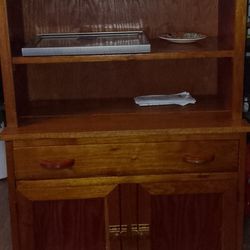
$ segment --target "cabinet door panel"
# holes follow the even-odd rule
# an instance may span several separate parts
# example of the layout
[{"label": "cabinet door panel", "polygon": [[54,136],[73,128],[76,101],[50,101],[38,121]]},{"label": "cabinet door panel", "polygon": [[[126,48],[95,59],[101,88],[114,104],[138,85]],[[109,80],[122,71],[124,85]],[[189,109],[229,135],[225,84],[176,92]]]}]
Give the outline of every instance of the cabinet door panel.
[{"label": "cabinet door panel", "polygon": [[[109,235],[109,226],[112,222],[113,218],[120,221],[119,206],[109,206],[117,202],[116,191],[115,186],[109,186],[109,193],[107,193],[107,186],[103,186],[104,193],[100,192],[101,186],[94,192],[95,186],[84,185],[76,190],[78,194],[81,187],[83,195],[77,197],[73,193],[71,197],[66,193],[66,199],[62,199],[62,194],[60,191],[57,198],[57,187],[54,191],[50,186],[50,196],[36,199],[39,189],[41,192],[42,188],[34,187],[28,190],[27,185],[18,186],[18,209],[20,240],[21,250],[70,250],[74,249],[85,250],[103,250],[110,249],[109,241],[113,242]],[[46,199],[51,197],[55,198],[54,200]],[[119,243],[115,248],[119,250]],[[94,198],[91,198],[91,193]],[[43,188],[48,189],[48,187]],[[89,195],[84,194],[89,193]]]},{"label": "cabinet door panel", "polygon": [[108,230],[109,234],[107,235],[108,239],[107,241],[108,245],[107,250],[117,250],[121,249],[121,239],[120,235],[121,227],[121,218],[120,214],[121,210],[120,193],[120,189],[118,185],[109,195],[107,198],[108,216],[109,225],[108,226]]},{"label": "cabinet door panel", "polygon": [[82,249],[105,250],[105,220],[104,199],[89,199],[87,200],[61,201],[45,201],[34,202],[33,206],[34,224],[34,228],[35,250],[61,250]]},{"label": "cabinet door panel", "polygon": [[151,214],[151,196],[146,189],[140,188],[138,185],[138,221],[139,225],[143,226],[144,228],[141,235],[139,235],[138,244],[138,250],[151,250],[151,244],[150,240],[151,236],[150,234]]},{"label": "cabinet door panel", "polygon": [[212,194],[198,195],[192,194],[194,195],[173,195],[165,197],[166,196],[153,196],[151,202],[152,210],[151,219],[152,223],[151,225],[152,249],[163,250],[163,249],[188,250],[201,250],[221,250],[221,236],[222,218],[221,209],[222,207],[220,195]]},{"label": "cabinet door panel", "polygon": [[136,227],[138,223],[137,213],[138,209],[138,186],[135,184],[121,184],[120,186],[121,208],[121,224],[125,229],[126,227],[126,233],[125,233],[121,235],[121,239],[122,249],[125,250],[137,250],[137,240],[138,236],[136,232]]},{"label": "cabinet door panel", "polygon": [[[139,222],[147,224],[150,220],[150,243],[146,249],[157,250],[173,249],[176,250],[236,250],[236,238],[237,200],[236,181],[232,180],[223,181],[200,181],[184,182],[180,186],[178,182],[144,184],[140,185],[140,193],[144,195],[139,199],[139,218],[144,218]],[[145,244],[147,237],[142,237],[140,241]]]}]

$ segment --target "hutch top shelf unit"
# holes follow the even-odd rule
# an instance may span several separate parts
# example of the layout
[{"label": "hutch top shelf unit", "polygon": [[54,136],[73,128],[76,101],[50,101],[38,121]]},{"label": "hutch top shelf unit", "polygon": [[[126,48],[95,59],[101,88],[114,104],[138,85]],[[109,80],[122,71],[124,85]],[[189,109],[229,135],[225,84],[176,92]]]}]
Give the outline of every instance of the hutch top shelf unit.
[{"label": "hutch top shelf unit", "polygon": [[[3,77],[8,128],[15,128],[19,131],[27,132],[32,128],[37,131],[44,132],[54,131],[58,129],[56,124],[67,124],[70,119],[75,121],[75,125],[69,125],[70,129],[86,131],[145,129],[198,128],[206,128],[206,122],[210,128],[245,129],[241,123],[242,101],[242,81],[244,44],[243,44],[245,21],[245,0],[179,0],[175,2],[164,0],[151,1],[147,0],[86,1],[76,0],[69,1],[53,0],[49,2],[45,0],[2,1],[0,10],[1,26],[1,42]],[[128,31],[131,30],[143,30],[151,43],[152,51],[146,54],[60,56],[21,57],[21,48],[38,34],[64,32]],[[157,94],[170,94],[188,90],[197,100],[196,104],[183,107],[137,107],[133,100],[134,96]],[[159,34],[180,31],[205,33],[209,38],[193,44],[172,44],[158,38]]]}]

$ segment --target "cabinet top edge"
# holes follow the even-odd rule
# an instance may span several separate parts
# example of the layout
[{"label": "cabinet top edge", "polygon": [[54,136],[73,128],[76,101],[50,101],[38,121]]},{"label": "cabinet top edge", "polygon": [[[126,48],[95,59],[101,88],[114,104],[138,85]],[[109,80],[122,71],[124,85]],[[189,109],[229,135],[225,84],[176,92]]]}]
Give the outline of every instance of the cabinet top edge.
[{"label": "cabinet top edge", "polygon": [[128,130],[102,131],[64,131],[60,132],[52,131],[25,131],[21,129],[17,128],[5,128],[4,130],[0,135],[0,139],[6,141],[21,140],[44,139],[79,139],[77,138],[86,139],[95,139],[99,140],[106,139],[111,140],[116,138],[120,139],[125,138],[130,138],[134,140],[147,137],[150,141],[150,137],[161,137],[162,139],[166,138],[170,136],[179,136],[202,135],[210,135],[214,134],[219,136],[220,135],[245,134],[250,132],[250,127],[247,123],[243,121],[241,125],[214,127],[185,128],[152,129]]}]

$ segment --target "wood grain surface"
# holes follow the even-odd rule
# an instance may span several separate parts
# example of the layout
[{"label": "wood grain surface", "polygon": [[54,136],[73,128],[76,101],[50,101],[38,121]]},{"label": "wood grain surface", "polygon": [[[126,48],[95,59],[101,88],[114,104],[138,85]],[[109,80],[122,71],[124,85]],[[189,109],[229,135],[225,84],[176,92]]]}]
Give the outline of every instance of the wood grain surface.
[{"label": "wood grain surface", "polygon": [[[147,143],[105,144],[75,145],[35,147],[16,148],[14,151],[15,169],[15,174],[17,179],[41,179],[64,178],[98,176],[116,176],[146,174],[181,173],[237,171],[238,165],[238,141],[231,141],[227,140],[223,141],[216,140],[202,141],[188,141]],[[41,166],[42,162],[66,161],[72,158],[75,163],[72,168],[66,169],[46,169]],[[201,163],[186,161],[187,157],[198,159]],[[209,161],[205,161],[209,157],[213,158]],[[103,186],[103,191],[105,194],[105,189]]]},{"label": "wood grain surface", "polygon": [[71,201],[58,201],[36,202],[23,198],[21,194],[19,194],[19,198],[18,207],[20,215],[19,225],[21,245],[21,249],[34,250],[41,249],[62,249],[66,250],[77,249],[105,249],[105,232],[104,209],[104,201],[100,199],[79,200]]},{"label": "wood grain surface", "polygon": [[1,138],[7,140],[41,139],[58,138],[64,139],[71,138],[94,138],[98,140],[98,138],[106,139],[111,136],[113,138],[118,136],[137,139],[148,136],[149,138],[161,135],[164,136],[193,135],[218,134],[216,135],[232,133],[246,133],[250,131],[249,125],[246,121],[238,120],[233,120],[221,115],[217,115],[202,112],[190,116],[190,112],[187,116],[174,116],[150,115],[151,119],[149,120],[147,115],[143,115],[138,117],[132,116],[116,116],[78,117],[48,118],[22,120],[19,128],[8,128],[1,134]]},{"label": "wood grain surface", "polygon": [[65,201],[35,202],[34,205],[34,235],[36,250],[42,250],[46,249],[51,250],[68,250],[77,249],[81,250],[85,249],[102,250],[106,250],[105,233],[104,208],[104,204],[103,200],[97,199],[92,199],[88,200],[70,201],[64,202]]},{"label": "wood grain surface", "polygon": [[1,179],[0,182],[0,215],[1,213],[0,220],[0,249],[3,250],[10,250],[12,249],[11,244],[11,234],[10,219],[10,215],[8,201],[8,186],[6,178],[5,180]]},{"label": "wood grain surface", "polygon": [[[246,12],[246,0],[109,0],[105,1],[97,0],[21,0],[0,0],[0,49],[7,119],[7,128],[2,137],[7,140],[7,152],[13,244],[14,250],[69,250],[73,249],[108,250],[162,250],[167,248],[178,250],[240,250],[242,242],[244,163],[246,135],[250,128],[242,119],[242,107]],[[21,58],[19,50],[37,34],[54,32],[121,31],[125,30],[143,30],[152,43],[152,53],[135,55],[77,56]],[[190,107],[159,107],[140,110],[131,102],[134,96],[150,94],[168,94],[186,90],[198,98],[197,105]],[[192,45],[174,45],[157,39],[159,34],[178,31],[205,33],[210,38]],[[56,173],[40,168],[40,162],[45,160],[55,161],[64,157],[76,159],[75,168]],[[127,226],[126,234],[110,241],[109,225]],[[141,236],[131,230],[132,225],[147,224],[151,237]],[[194,164],[203,163],[202,159],[211,159],[202,166]],[[179,157],[183,154],[192,154],[187,157]]]},{"label": "wood grain surface", "polygon": [[[147,192],[144,189],[140,188],[139,191],[139,212],[140,210],[139,217],[139,223],[145,223],[149,224],[150,222],[150,209],[146,209],[151,207],[150,206],[150,197]],[[7,221],[9,217],[8,213],[7,202],[7,184],[6,180],[1,180],[0,183],[0,193],[2,194],[0,198],[1,202],[0,203],[0,213],[4,216],[1,216],[1,219],[3,219]],[[10,226],[8,221],[7,224],[6,224],[1,220],[0,225],[1,225],[0,229],[1,249],[4,250],[11,250],[10,233]],[[249,247],[249,230],[250,228],[249,219],[246,219],[245,223],[244,232],[245,237],[244,238],[244,246],[245,248]],[[110,213],[110,217],[109,221],[110,221],[111,224],[118,224],[119,222],[119,216],[115,221],[111,219],[111,217],[116,213],[114,213],[116,210],[114,204],[119,204],[119,202],[116,202],[116,199],[114,200],[112,195],[112,198],[110,194],[109,198],[115,202],[111,202],[109,207],[112,207],[112,213]],[[148,250],[151,248],[146,248],[146,244],[147,240],[143,238],[140,243],[144,247],[139,247],[140,250],[146,249]],[[120,248],[116,247],[119,246],[119,241],[117,246],[116,244],[114,248],[111,247],[112,250],[116,250]],[[114,196],[116,197],[115,193]]]},{"label": "wood grain surface", "polygon": [[[190,59],[163,61],[129,62],[115,62],[97,63],[55,64],[27,65],[28,86],[29,100],[58,100],[112,98],[133,97],[141,95],[158,94],[170,94],[187,91],[194,95],[216,95],[218,87],[217,76],[217,59]],[[20,82],[24,89],[27,82]],[[181,74],[177,72],[181,69]]]},{"label": "wood grain surface", "polygon": [[157,60],[176,59],[199,58],[221,58],[223,57],[228,58],[234,57],[234,52],[232,44],[228,40],[224,38],[208,37],[205,39],[192,44],[176,44],[165,41],[158,38],[149,40],[151,47],[151,53],[120,54],[93,55],[57,56],[41,56],[23,57],[18,54],[12,58],[13,64],[29,64],[60,63],[87,62],[94,62],[117,61],[136,61]]},{"label": "wood grain surface", "polygon": [[[174,249],[222,249],[224,248],[234,250],[236,245],[236,217],[237,195],[234,189],[238,183],[233,180],[229,180],[222,183],[217,181],[205,182],[183,182],[180,186],[178,182],[166,183],[155,183],[142,185],[143,188],[148,191],[151,196],[151,243],[152,249],[164,249],[168,246]],[[165,213],[161,213],[164,209]]]},{"label": "wood grain surface", "polygon": [[179,1],[178,5],[168,1],[132,0],[120,1],[122,0],[110,1],[85,1],[75,0],[70,2],[54,0],[48,4],[46,0],[37,1],[31,0],[25,0],[23,3],[23,20],[25,32],[25,40],[28,41],[34,34],[53,32],[74,32],[97,31],[132,30],[145,30],[147,34],[150,38],[155,37],[161,33],[177,31],[191,31],[202,32],[212,36],[216,36],[218,32],[218,1],[215,0],[211,1],[207,0],[203,1],[194,0],[188,1]]},{"label": "wood grain surface", "polygon": [[[182,250],[196,249],[209,250],[211,249],[218,250],[222,249],[221,246],[222,235],[220,230],[222,226],[222,204],[220,195],[210,194],[200,195],[202,194],[197,194],[193,195],[181,195],[175,196],[175,195],[167,197],[165,196],[152,196],[152,225],[151,229],[152,239],[152,250],[162,250],[167,248],[171,249]],[[159,214],[164,210],[166,212],[159,216]]]}]

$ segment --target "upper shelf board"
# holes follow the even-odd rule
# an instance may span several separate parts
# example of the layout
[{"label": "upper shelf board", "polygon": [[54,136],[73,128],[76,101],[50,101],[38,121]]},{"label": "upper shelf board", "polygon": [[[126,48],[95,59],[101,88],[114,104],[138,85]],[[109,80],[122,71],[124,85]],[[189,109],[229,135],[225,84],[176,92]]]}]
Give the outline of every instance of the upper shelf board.
[{"label": "upper shelf board", "polygon": [[13,61],[14,64],[30,64],[53,63],[60,63],[81,62],[116,61],[143,60],[153,60],[174,59],[197,58],[213,58],[232,57],[234,56],[234,52],[232,48],[224,42],[219,41],[217,38],[211,38],[211,37],[197,43],[187,44],[177,44],[171,43],[167,41],[156,39],[150,41],[151,45],[151,53],[140,54],[124,54],[94,55],[88,55],[66,56],[42,56],[38,57],[36,56],[32,57],[14,56]]}]

